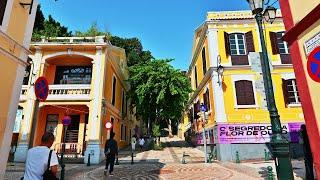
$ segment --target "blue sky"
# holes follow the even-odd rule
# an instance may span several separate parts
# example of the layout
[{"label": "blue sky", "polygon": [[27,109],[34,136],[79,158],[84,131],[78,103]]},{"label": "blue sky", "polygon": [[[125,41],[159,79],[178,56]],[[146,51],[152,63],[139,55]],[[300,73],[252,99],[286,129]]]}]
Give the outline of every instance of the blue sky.
[{"label": "blue sky", "polygon": [[195,29],[205,20],[206,12],[210,11],[233,10],[241,10],[250,8],[245,0],[59,0],[55,2],[54,0],[40,0],[43,11],[46,17],[50,14],[57,20],[72,31],[77,30],[85,31],[93,22],[97,22],[101,30],[108,30],[111,34],[123,37],[138,37],[141,41],[145,50],[150,50],[156,59],[167,58],[171,58],[176,59],[171,63],[175,67],[186,71],[190,62],[193,36]]}]

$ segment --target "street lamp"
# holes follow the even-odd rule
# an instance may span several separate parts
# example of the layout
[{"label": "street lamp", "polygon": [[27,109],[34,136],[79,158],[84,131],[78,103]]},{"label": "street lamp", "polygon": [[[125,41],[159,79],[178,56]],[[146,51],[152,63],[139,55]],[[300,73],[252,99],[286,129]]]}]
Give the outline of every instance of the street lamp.
[{"label": "street lamp", "polygon": [[[265,90],[268,108],[270,116],[272,128],[272,135],[270,143],[272,148],[272,152],[275,158],[275,163],[277,174],[278,180],[293,180],[293,174],[291,161],[290,156],[289,142],[283,135],[280,121],[280,117],[275,103],[274,93],[273,88],[268,56],[266,47],[262,25],[263,17],[262,13],[263,11],[264,0],[246,0],[250,5],[253,14],[257,22],[259,29],[260,39],[261,37],[262,59],[261,64]],[[270,20],[272,15],[275,15],[274,10],[269,8],[264,14],[270,16],[268,17]]]},{"label": "street lamp", "polygon": [[276,8],[272,7],[273,6],[268,6],[265,10],[263,14],[264,18],[266,21],[271,23],[272,24],[276,18]]}]

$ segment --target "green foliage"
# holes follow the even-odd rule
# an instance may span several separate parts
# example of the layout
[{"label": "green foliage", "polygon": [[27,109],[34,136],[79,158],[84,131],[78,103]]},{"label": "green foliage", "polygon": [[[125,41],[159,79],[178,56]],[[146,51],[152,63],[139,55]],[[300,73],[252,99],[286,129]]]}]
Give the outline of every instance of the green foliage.
[{"label": "green foliage", "polygon": [[153,126],[152,130],[153,136],[157,137],[161,136],[160,127],[160,125],[156,125],[158,124],[154,125]]},{"label": "green foliage", "polygon": [[80,37],[90,37],[101,36],[105,36],[109,38],[110,37],[110,33],[108,31],[102,32],[100,31],[96,22],[94,22],[87,31],[83,32],[79,31],[75,31],[75,36]]},{"label": "green foliage", "polygon": [[73,34],[72,33],[71,31],[68,31],[68,28],[64,26],[61,25],[58,21],[54,20],[52,16],[50,14],[48,18],[49,19],[45,19],[41,9],[40,6],[38,6],[36,15],[32,38],[33,41],[40,41],[43,36],[46,37],[69,37]]},{"label": "green foliage", "polygon": [[127,55],[128,63],[128,67],[130,67],[136,64],[141,63],[145,63],[153,59],[154,59],[150,51],[143,51],[143,48],[141,43],[139,39],[135,38],[123,38],[116,36],[112,36],[110,39],[111,44],[115,46],[120,47],[124,49]]},{"label": "green foliage", "polygon": [[181,117],[184,107],[185,103],[187,102],[189,93],[191,92],[191,88],[190,83],[187,77],[182,73],[178,70],[175,69],[168,63],[172,60],[153,60],[148,62],[136,64],[129,68],[130,75],[129,80],[131,87],[129,94],[137,108],[137,113],[146,121],[150,117],[152,121],[159,125],[161,121],[166,121],[170,119],[174,122],[178,121]]}]

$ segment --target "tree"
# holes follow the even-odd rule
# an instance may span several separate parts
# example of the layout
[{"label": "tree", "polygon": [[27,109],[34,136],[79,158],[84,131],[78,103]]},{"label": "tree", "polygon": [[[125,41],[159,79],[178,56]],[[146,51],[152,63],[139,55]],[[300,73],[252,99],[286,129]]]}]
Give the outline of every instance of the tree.
[{"label": "tree", "polygon": [[110,33],[107,31],[104,32],[100,31],[96,22],[94,22],[87,31],[83,32],[79,31],[75,31],[75,36],[82,37],[90,37],[101,36],[105,36],[109,38],[110,37]]},{"label": "tree", "polygon": [[61,25],[59,21],[54,20],[52,16],[50,15],[49,14],[48,19],[45,19],[40,5],[37,8],[37,12],[36,14],[34,28],[32,38],[33,41],[39,41],[43,36],[46,37],[68,37],[72,36],[72,32],[67,30],[69,29],[68,28],[64,26]]},{"label": "tree", "polygon": [[112,44],[115,46],[120,47],[124,49],[127,55],[128,63],[128,67],[130,67],[136,64],[140,63],[144,63],[148,62],[153,59],[154,59],[150,51],[145,51],[144,52],[143,47],[139,39],[137,38],[123,38],[116,36],[112,36],[110,40],[111,44]]},{"label": "tree", "polygon": [[188,78],[178,70],[175,69],[168,63],[172,60],[153,60],[148,62],[136,64],[129,68],[130,75],[129,80],[131,87],[129,95],[136,106],[138,115],[140,115],[147,124],[161,124],[161,122],[166,122],[170,134],[172,133],[171,128],[172,122],[177,122],[181,118],[185,103],[187,102],[189,94],[192,90]]}]

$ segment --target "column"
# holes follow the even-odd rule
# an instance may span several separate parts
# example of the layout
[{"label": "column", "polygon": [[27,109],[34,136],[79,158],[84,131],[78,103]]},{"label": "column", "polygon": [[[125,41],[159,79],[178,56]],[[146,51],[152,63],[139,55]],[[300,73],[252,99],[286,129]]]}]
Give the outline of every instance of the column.
[{"label": "column", "polygon": [[[219,84],[219,80],[220,78],[216,70],[212,72],[212,83],[214,100],[215,122],[215,126],[214,130],[216,135],[217,133],[217,125],[221,123],[227,123],[226,110],[225,111],[224,95],[223,90],[222,83]],[[207,33],[208,42],[209,56],[210,62],[212,67],[217,68],[221,62],[218,62],[219,58],[219,42],[218,29],[208,29],[208,35]],[[215,139],[215,142],[217,150],[218,159],[221,160],[227,160],[226,157],[231,157],[229,152],[231,147],[229,145],[221,144],[217,143],[218,139]]]},{"label": "column", "polygon": [[96,54],[93,61],[91,89],[91,95],[92,99],[90,103],[89,111],[88,132],[89,130],[88,144],[85,153],[85,163],[87,163],[89,154],[90,154],[90,160],[91,164],[97,164],[101,162],[104,156],[103,149],[100,148],[101,126],[101,120],[102,116],[101,115],[102,103],[104,84],[105,59],[105,55],[103,54],[102,47],[97,46]]},{"label": "column", "polygon": [[24,114],[24,118],[21,125],[21,129],[20,131],[18,143],[15,154],[14,155],[14,161],[17,162],[25,162],[27,154],[28,149],[29,139],[31,128],[35,103],[35,98],[36,100],[34,89],[34,83],[39,74],[41,64],[42,54],[40,48],[36,48],[36,52],[33,60],[33,64],[30,81],[31,81],[31,84],[28,90],[27,95],[27,101],[23,114]]},{"label": "column", "polygon": [[[212,81],[214,97],[214,101],[215,105],[214,104],[215,110],[215,119],[217,123],[221,123],[226,122],[226,115],[224,103],[223,89],[222,85],[218,83],[219,81],[219,77],[217,72],[213,70],[212,77]],[[219,54],[219,50],[218,41],[219,43],[218,34],[218,30],[216,29],[208,29],[208,35],[207,33],[208,43],[209,56],[211,67],[217,68],[219,64],[218,59]]]}]

